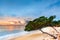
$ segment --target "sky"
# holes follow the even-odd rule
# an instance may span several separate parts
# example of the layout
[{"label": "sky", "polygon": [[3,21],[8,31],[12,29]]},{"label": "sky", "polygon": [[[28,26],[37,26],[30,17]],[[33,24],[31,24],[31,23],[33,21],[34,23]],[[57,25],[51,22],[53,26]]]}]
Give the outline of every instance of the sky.
[{"label": "sky", "polygon": [[5,16],[18,17],[34,17],[47,16],[48,17],[52,15],[56,15],[57,16],[56,19],[60,19],[60,0],[0,0],[0,16]]}]

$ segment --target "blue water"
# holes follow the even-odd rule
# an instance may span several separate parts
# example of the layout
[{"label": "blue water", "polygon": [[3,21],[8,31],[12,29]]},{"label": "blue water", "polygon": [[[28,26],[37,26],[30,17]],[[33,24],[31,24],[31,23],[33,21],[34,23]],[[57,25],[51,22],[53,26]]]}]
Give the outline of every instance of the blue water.
[{"label": "blue water", "polygon": [[[7,30],[3,31],[0,31],[0,36],[8,35],[9,34],[21,32],[23,30],[15,30],[15,29],[12,31],[7,31],[9,30],[5,31]],[[1,25],[0,30],[2,29],[6,29],[3,25],[2,27]],[[18,26],[16,27],[15,25],[15,28],[19,28],[23,26]]]},{"label": "blue water", "polygon": [[9,34],[21,32],[22,31],[16,30],[13,31],[9,32],[11,31],[6,31],[0,32],[0,36],[8,35]]}]

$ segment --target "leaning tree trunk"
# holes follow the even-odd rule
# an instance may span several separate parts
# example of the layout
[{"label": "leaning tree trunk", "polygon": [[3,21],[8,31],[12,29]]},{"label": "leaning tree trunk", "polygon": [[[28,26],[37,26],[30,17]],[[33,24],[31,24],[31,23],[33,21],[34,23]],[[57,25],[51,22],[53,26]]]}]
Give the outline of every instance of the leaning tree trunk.
[{"label": "leaning tree trunk", "polygon": [[53,26],[52,28],[58,33],[59,33]]},{"label": "leaning tree trunk", "polygon": [[53,35],[43,31],[40,29],[41,32],[45,34],[47,34],[55,39],[56,39],[58,38]]}]

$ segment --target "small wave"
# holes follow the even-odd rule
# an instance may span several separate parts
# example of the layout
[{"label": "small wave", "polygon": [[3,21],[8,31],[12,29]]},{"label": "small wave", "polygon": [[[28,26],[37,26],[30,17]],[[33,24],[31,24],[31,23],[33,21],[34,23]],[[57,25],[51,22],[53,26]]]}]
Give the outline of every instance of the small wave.
[{"label": "small wave", "polygon": [[20,32],[11,34],[8,34],[4,36],[0,36],[0,40],[6,40],[17,37],[27,34],[29,32],[23,31]]}]

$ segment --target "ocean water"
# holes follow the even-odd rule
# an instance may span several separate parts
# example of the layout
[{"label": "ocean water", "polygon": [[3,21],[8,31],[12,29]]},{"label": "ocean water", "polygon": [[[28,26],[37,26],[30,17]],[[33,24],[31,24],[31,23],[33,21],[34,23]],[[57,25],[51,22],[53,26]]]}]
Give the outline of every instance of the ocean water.
[{"label": "ocean water", "polygon": [[[29,32],[24,31],[25,26],[0,26],[0,40],[6,40],[14,38],[27,34]],[[10,30],[11,27],[14,27],[13,30]]]},{"label": "ocean water", "polygon": [[15,30],[11,32],[10,31],[6,31],[0,32],[0,36],[2,36],[15,33],[22,32],[19,30]]},{"label": "ocean water", "polygon": [[[13,28],[14,29],[10,31],[8,28],[11,26],[6,27],[4,26],[0,26],[0,37],[3,36],[10,34],[13,34],[24,31],[24,26],[16,26]],[[12,25],[12,27],[13,27],[13,26]]]},{"label": "ocean water", "polygon": [[6,33],[5,35],[1,36],[0,35],[0,40],[8,40],[19,37],[24,35],[30,32],[23,31],[15,32],[17,31],[14,32]]}]

